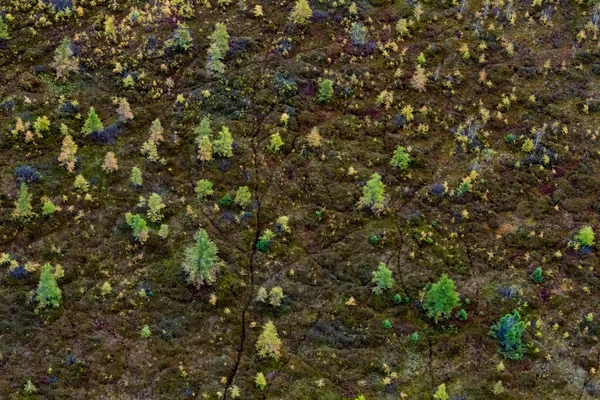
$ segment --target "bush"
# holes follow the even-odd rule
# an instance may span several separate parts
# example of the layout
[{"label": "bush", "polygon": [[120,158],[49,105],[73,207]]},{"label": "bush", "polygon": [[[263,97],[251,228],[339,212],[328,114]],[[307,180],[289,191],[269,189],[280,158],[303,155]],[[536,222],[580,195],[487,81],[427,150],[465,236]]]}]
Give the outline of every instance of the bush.
[{"label": "bush", "polygon": [[28,184],[38,182],[42,176],[33,168],[25,165],[26,166],[20,166],[14,169],[13,176],[17,184],[27,183]]},{"label": "bush", "polygon": [[333,83],[330,79],[326,79],[322,81],[321,81],[316,99],[317,102],[322,103],[328,103],[331,99],[333,95]]},{"label": "bush", "polygon": [[120,132],[120,128],[118,124],[113,124],[103,129],[92,133],[87,136],[91,140],[104,144],[108,144],[113,143],[115,139]]},{"label": "bush", "polygon": [[36,293],[36,299],[39,303],[41,307],[45,307],[49,306],[56,309],[60,304],[62,298],[61,291],[57,284],[53,274],[51,265],[48,263],[41,267],[41,273],[39,282]]},{"label": "bush", "polygon": [[453,309],[459,304],[459,298],[458,294],[455,290],[455,282],[445,274],[443,274],[439,281],[436,283],[426,292],[423,306],[430,318],[434,318],[436,323],[443,318],[449,318]]},{"label": "bush", "polygon": [[495,324],[490,329],[489,334],[495,338],[500,342],[501,348],[497,351],[506,358],[514,360],[518,360],[522,358],[524,353],[524,346],[521,339],[525,326],[525,322],[521,321],[519,312],[515,310],[512,314],[508,314],[503,317]]},{"label": "bush", "polygon": [[186,249],[184,259],[182,265],[188,276],[188,281],[198,286],[205,284],[213,284],[216,280],[216,275],[220,262],[217,256],[218,250],[216,245],[209,239],[208,235],[204,229],[199,229],[194,238],[195,244]]},{"label": "bush", "polygon": [[456,315],[456,318],[461,321],[466,321],[468,318],[468,314],[465,309],[461,309]]},{"label": "bush", "polygon": [[392,271],[388,269],[385,263],[381,262],[379,265],[377,270],[372,272],[373,276],[372,280],[376,286],[371,290],[377,295],[381,295],[384,290],[389,289],[394,285],[394,280],[392,277]]}]

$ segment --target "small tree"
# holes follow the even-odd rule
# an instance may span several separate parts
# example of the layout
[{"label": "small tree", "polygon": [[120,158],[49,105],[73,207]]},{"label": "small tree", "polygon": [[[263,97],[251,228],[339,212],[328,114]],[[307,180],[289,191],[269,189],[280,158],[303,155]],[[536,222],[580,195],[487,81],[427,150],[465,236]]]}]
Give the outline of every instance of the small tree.
[{"label": "small tree", "polygon": [[161,210],[166,207],[162,200],[161,196],[156,193],[153,193],[148,200],[148,206],[149,208],[147,212],[147,217],[149,221],[156,223],[163,219],[163,215],[161,214]]},{"label": "small tree", "polygon": [[410,85],[419,92],[422,92],[426,90],[427,76],[424,69],[423,69],[421,65],[417,65],[414,73],[410,81]]},{"label": "small tree", "polygon": [[209,137],[207,136],[202,136],[198,138],[197,137],[196,141],[198,148],[198,159],[201,161],[208,161],[212,160],[213,151],[213,146]]},{"label": "small tree", "polygon": [[193,47],[193,39],[190,31],[186,24],[182,23],[184,24],[180,24],[173,34],[171,39],[166,42],[167,46],[176,51],[183,52],[187,51]]},{"label": "small tree", "polygon": [[269,149],[274,153],[275,153],[279,152],[284,143],[279,133],[277,132],[273,134],[272,134],[270,138]]},{"label": "small tree", "polygon": [[150,129],[150,134],[149,141],[151,141],[157,144],[158,144],[164,140],[163,136],[164,130],[159,119],[157,117],[152,123]]},{"label": "small tree", "polygon": [[266,302],[268,298],[268,294],[266,288],[261,286],[258,290],[257,292],[256,299],[258,301],[264,303]]},{"label": "small tree", "polygon": [[49,306],[56,309],[60,304],[61,298],[62,298],[61,291],[56,282],[54,274],[53,275],[51,265],[48,263],[41,267],[41,272],[40,279],[36,293],[36,299],[40,304],[41,307],[45,307]]},{"label": "small tree", "polygon": [[278,336],[276,328],[272,321],[268,321],[265,325],[262,332],[259,337],[255,345],[257,350],[260,357],[265,358],[272,358],[276,360],[278,359],[280,355],[281,341]]},{"label": "small tree", "polygon": [[195,192],[199,200],[200,199],[201,200],[208,196],[212,195],[214,193],[212,181],[206,179],[202,179],[197,182],[195,189]]},{"label": "small tree", "polygon": [[362,46],[366,43],[367,37],[367,28],[363,26],[360,22],[353,22],[350,28],[350,36],[355,46]]},{"label": "small tree", "polygon": [[43,198],[42,215],[45,216],[49,216],[53,214],[57,211],[57,208],[52,201],[48,198]]},{"label": "small tree", "polygon": [[92,133],[103,131],[104,127],[100,119],[96,113],[94,107],[90,107],[89,114],[88,112],[88,117],[83,127],[82,132],[86,136]]},{"label": "small tree", "polygon": [[286,296],[284,296],[282,288],[277,286],[272,288],[269,294],[269,303],[273,306],[279,307],[281,304],[281,300]]},{"label": "small tree", "polygon": [[26,220],[36,215],[35,214],[31,205],[31,196],[28,191],[28,188],[24,182],[21,183],[17,201],[15,203],[15,209],[13,210],[12,217],[18,220]]},{"label": "small tree", "polygon": [[204,117],[196,128],[195,130],[196,138],[196,142],[198,149],[198,158],[202,161],[209,161],[212,159],[213,147],[210,139],[211,131],[210,124],[210,120],[208,117]]},{"label": "small tree", "polygon": [[169,233],[169,228],[168,224],[161,224],[158,233],[159,237],[163,238],[161,239],[165,239],[168,237]]},{"label": "small tree", "polygon": [[75,191],[80,193],[84,193],[88,191],[89,189],[89,185],[88,181],[84,178],[82,174],[80,174],[76,176],[73,186]]},{"label": "small tree", "polygon": [[194,131],[195,135],[196,135],[197,139],[202,136],[209,136],[212,134],[211,123],[209,116],[205,116],[196,127]]},{"label": "small tree", "polygon": [[455,282],[445,274],[443,274],[438,282],[432,285],[432,287],[426,292],[423,306],[430,318],[434,318],[436,323],[442,318],[446,319],[450,317],[453,309],[459,305],[459,298],[458,294],[455,290]]},{"label": "small tree", "polygon": [[214,153],[220,156],[227,158],[232,157],[233,153],[232,145],[233,143],[233,139],[230,131],[228,127],[225,126],[224,125],[219,133],[219,138],[213,142],[213,149]]},{"label": "small tree", "polygon": [[61,152],[58,158],[58,161],[61,166],[65,166],[70,173],[74,171],[76,163],[76,154],[78,147],[76,143],[72,139],[71,135],[67,134],[68,135],[64,136],[61,148]]},{"label": "small tree", "polygon": [[497,351],[506,358],[514,360],[518,360],[522,358],[524,353],[524,346],[521,337],[526,325],[523,321],[520,321],[520,315],[518,311],[514,309],[513,314],[508,314],[503,317],[495,324],[490,329],[489,334],[495,338],[500,342],[501,348]]},{"label": "small tree", "polygon": [[495,395],[501,395],[503,392],[504,394],[504,389],[503,384],[501,380],[498,380],[494,385],[492,389],[492,393]]},{"label": "small tree", "polygon": [[122,82],[125,89],[133,89],[135,86],[135,80],[132,74],[130,73],[123,78]]},{"label": "small tree", "polygon": [[290,20],[294,23],[298,25],[303,25],[308,23],[312,15],[312,11],[309,5],[307,0],[297,0],[294,7],[291,12],[290,16]]},{"label": "small tree", "polygon": [[30,395],[36,394],[38,390],[35,386],[31,381],[32,380],[28,380],[25,385],[23,389],[25,394]]},{"label": "small tree", "polygon": [[106,173],[114,172],[118,170],[118,162],[113,152],[107,152],[105,158],[102,168]]},{"label": "small tree", "polygon": [[192,283],[198,286],[205,284],[213,284],[216,280],[216,275],[220,262],[217,256],[218,251],[217,247],[210,239],[204,229],[199,229],[194,238],[195,244],[187,248],[185,252],[185,257],[182,265],[188,276],[188,280]]},{"label": "small tree", "polygon": [[8,29],[8,28],[4,19],[4,17],[0,15],[0,40],[5,40],[9,38]]},{"label": "small tree", "polygon": [[105,21],[104,24],[104,32],[106,36],[109,41],[115,42],[117,38],[116,33],[115,18],[112,16],[108,16]]},{"label": "small tree", "polygon": [[146,325],[148,324],[144,325],[140,332],[140,337],[145,340],[149,339],[151,335],[151,331],[148,325]]},{"label": "small tree", "polygon": [[71,49],[71,43],[69,39],[65,36],[62,41],[58,48],[55,50],[53,62],[51,65],[56,71],[56,79],[60,79],[67,76],[69,72],[77,72],[79,68],[79,62],[78,58],[74,56],[73,52]]},{"label": "small tree", "polygon": [[223,23],[216,23],[215,28],[213,32],[210,36],[211,43],[216,44],[220,51],[222,55],[225,55],[229,49],[229,45],[228,41],[230,36],[228,34],[226,25]]},{"label": "small tree", "polygon": [[145,156],[148,160],[152,162],[156,162],[159,160],[159,156],[156,144],[156,142],[152,140],[147,140],[147,141],[143,143],[141,148],[140,150],[141,154]]},{"label": "small tree", "polygon": [[377,295],[381,295],[384,290],[392,288],[394,281],[392,277],[392,271],[388,269],[385,263],[381,262],[379,265],[377,270],[373,272],[373,282],[377,285],[373,288],[373,292]]},{"label": "small tree", "polygon": [[321,81],[316,99],[317,102],[324,103],[328,103],[331,99],[333,95],[333,84],[332,80],[328,79],[324,79],[326,80]]},{"label": "small tree", "polygon": [[441,385],[439,385],[433,397],[436,400],[447,400],[449,399],[449,395],[448,395],[446,390],[446,386],[443,382]]},{"label": "small tree", "polygon": [[35,121],[34,122],[34,128],[38,136],[41,137],[44,132],[48,132],[50,129],[50,121],[47,116],[43,116],[37,117]]},{"label": "small tree", "polygon": [[378,214],[382,212],[384,208],[384,185],[381,181],[381,177],[378,173],[373,173],[371,177],[363,188],[363,194],[357,205],[360,209],[367,208],[376,214]]},{"label": "small tree", "polygon": [[225,72],[225,66],[223,62],[223,54],[221,50],[217,44],[213,43],[208,47],[207,53],[207,70],[214,75],[219,75]]},{"label": "small tree", "polygon": [[249,188],[247,186],[243,186],[238,188],[234,201],[234,202],[242,208],[246,208],[251,202],[252,195]]},{"label": "small tree", "polygon": [[126,215],[126,221],[127,223],[133,231],[133,235],[136,240],[143,244],[147,240],[148,236],[148,230],[146,221],[138,214],[134,215],[128,212]]},{"label": "small tree", "polygon": [[118,106],[117,113],[119,117],[119,121],[126,123],[130,122],[134,117],[134,116],[131,110],[129,103],[126,98],[120,98]]},{"label": "small tree", "polygon": [[130,181],[131,183],[134,187],[140,187],[143,183],[142,173],[140,169],[137,167],[133,167],[131,171]]},{"label": "small tree", "polygon": [[592,247],[594,244],[595,236],[593,230],[590,226],[587,226],[580,229],[575,238],[576,241],[580,248],[581,247]]},{"label": "small tree", "polygon": [[390,162],[393,167],[403,170],[408,168],[411,158],[410,156],[403,146],[398,146],[395,151]]},{"label": "small tree", "polygon": [[539,267],[535,269],[531,275],[532,280],[536,283],[541,283],[543,280],[543,271],[541,267]]},{"label": "small tree", "polygon": [[267,384],[266,378],[262,372],[258,372],[256,375],[255,380],[255,384],[258,389],[263,390],[266,388]]},{"label": "small tree", "polygon": [[313,148],[317,148],[321,146],[322,142],[322,136],[321,136],[317,127],[313,127],[309,133],[306,138],[308,143],[309,147]]}]

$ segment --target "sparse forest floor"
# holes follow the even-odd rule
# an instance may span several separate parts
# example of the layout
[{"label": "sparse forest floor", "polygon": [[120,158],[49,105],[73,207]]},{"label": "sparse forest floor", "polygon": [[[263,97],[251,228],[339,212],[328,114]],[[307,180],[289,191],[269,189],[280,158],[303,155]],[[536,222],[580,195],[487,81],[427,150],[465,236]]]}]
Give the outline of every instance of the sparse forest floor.
[{"label": "sparse forest floor", "polygon": [[531,0],[309,0],[0,0],[0,399],[436,399],[600,399],[599,267],[594,233],[600,228],[600,75],[599,6],[592,1]]}]

